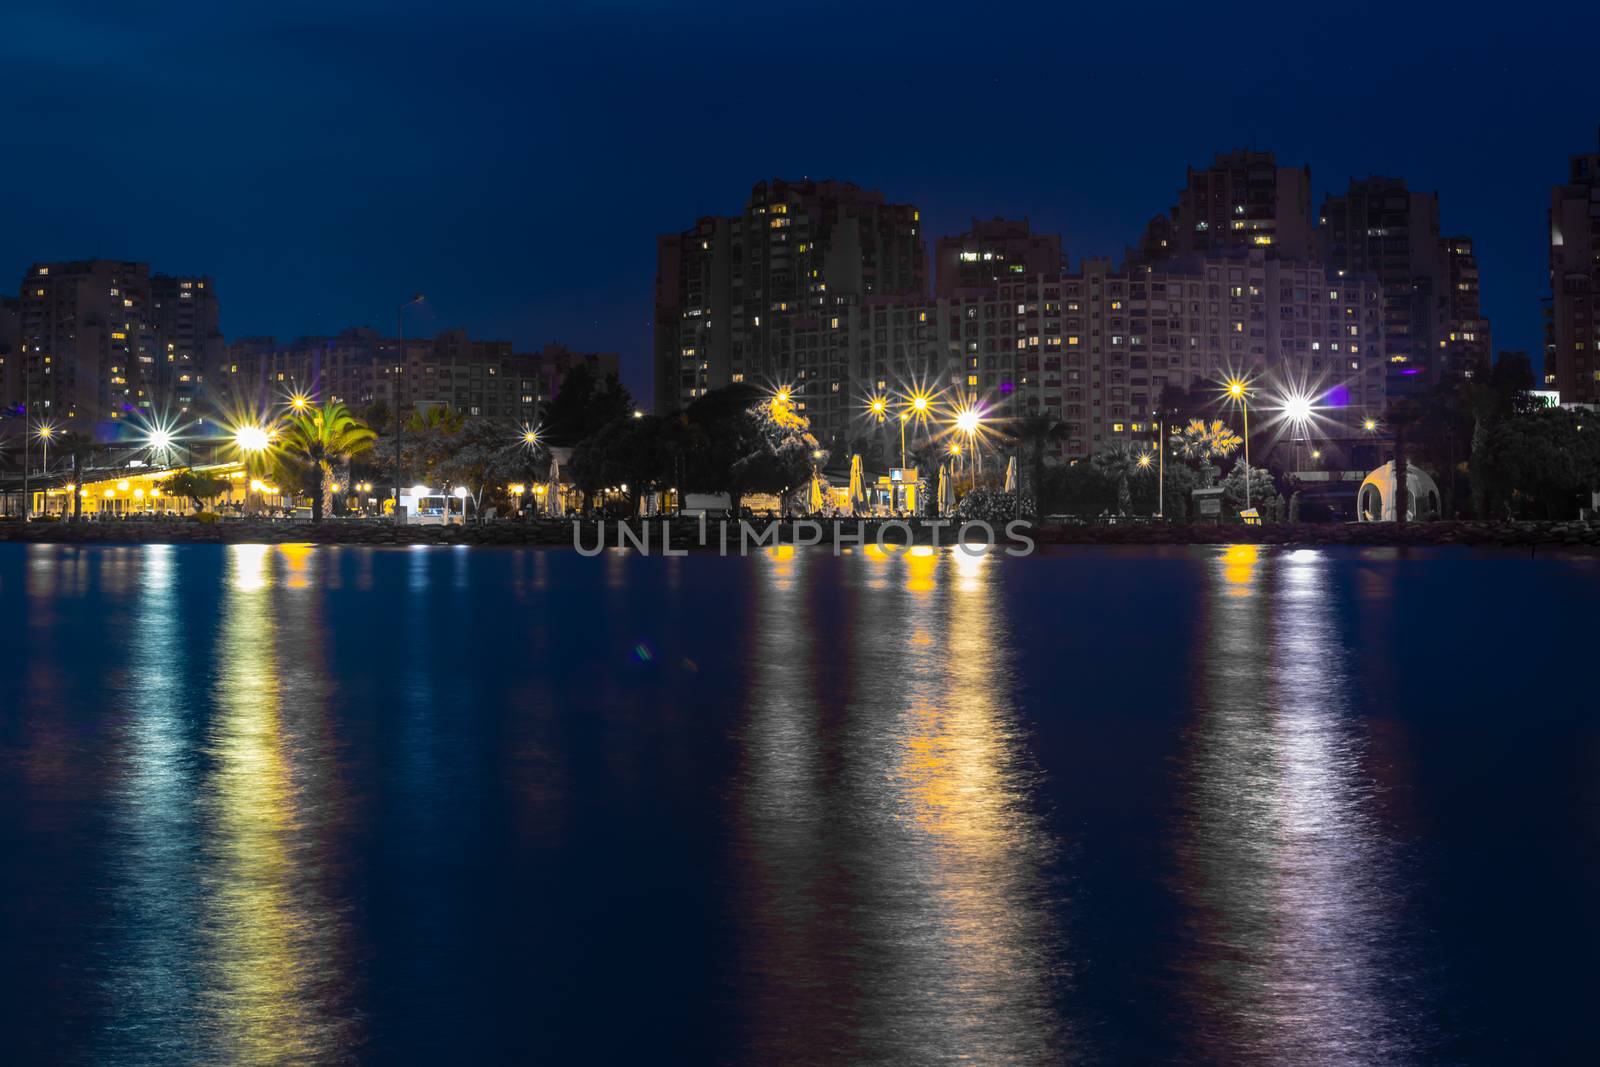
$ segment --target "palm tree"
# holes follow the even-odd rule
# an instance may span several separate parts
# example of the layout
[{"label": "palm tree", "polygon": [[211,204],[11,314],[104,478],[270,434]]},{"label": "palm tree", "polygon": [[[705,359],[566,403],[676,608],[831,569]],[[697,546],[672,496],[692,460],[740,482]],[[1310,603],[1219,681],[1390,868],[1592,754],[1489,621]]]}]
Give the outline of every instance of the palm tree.
[{"label": "palm tree", "polygon": [[1033,413],[1016,420],[1010,425],[1010,435],[1021,445],[1026,445],[1030,450],[1030,480],[1036,506],[1042,515],[1044,509],[1043,488],[1045,469],[1044,451],[1048,443],[1063,439],[1067,433],[1066,425],[1044,413]]},{"label": "palm tree", "polygon": [[1217,469],[1212,460],[1230,455],[1242,445],[1243,439],[1222,420],[1212,420],[1209,424],[1201,419],[1191,419],[1185,427],[1171,436],[1169,445],[1177,450],[1187,460],[1195,461],[1206,486],[1211,486],[1216,479]]},{"label": "palm tree", "polygon": [[332,505],[332,465],[371,448],[377,436],[368,426],[356,419],[342,403],[330,400],[319,409],[311,408],[290,417],[284,448],[287,454],[309,465],[313,474],[313,521],[321,522],[325,512]]},{"label": "palm tree", "polygon": [[1384,417],[1384,421],[1394,434],[1394,468],[1396,521],[1403,526],[1407,521],[1408,479],[1407,432],[1423,418],[1423,410],[1413,397],[1397,397],[1391,401]]},{"label": "palm tree", "polygon": [[68,431],[57,435],[56,445],[59,450],[64,450],[70,458],[73,488],[72,497],[72,516],[74,520],[81,519],[81,513],[83,494],[83,479],[94,450],[92,439],[88,435],[75,431]]},{"label": "palm tree", "polygon": [[1141,470],[1139,462],[1141,451],[1132,441],[1120,440],[1114,442],[1104,450],[1095,454],[1090,462],[1098,472],[1109,479],[1115,479],[1117,487],[1118,514],[1127,514],[1131,509],[1131,494],[1128,482],[1129,478]]}]

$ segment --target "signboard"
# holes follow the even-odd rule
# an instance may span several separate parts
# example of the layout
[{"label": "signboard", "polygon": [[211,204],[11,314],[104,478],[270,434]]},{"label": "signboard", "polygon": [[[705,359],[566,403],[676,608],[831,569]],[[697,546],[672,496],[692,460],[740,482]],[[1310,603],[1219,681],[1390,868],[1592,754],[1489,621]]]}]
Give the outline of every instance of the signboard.
[{"label": "signboard", "polygon": [[1222,487],[1207,489],[1197,489],[1192,491],[1191,496],[1195,503],[1197,517],[1204,519],[1216,520],[1220,517],[1221,507]]}]

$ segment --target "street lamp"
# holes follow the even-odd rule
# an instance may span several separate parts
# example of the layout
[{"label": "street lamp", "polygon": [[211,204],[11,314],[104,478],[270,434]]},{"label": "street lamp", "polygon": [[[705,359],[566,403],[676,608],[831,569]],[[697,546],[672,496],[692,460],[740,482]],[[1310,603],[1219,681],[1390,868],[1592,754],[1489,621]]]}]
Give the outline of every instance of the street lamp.
[{"label": "street lamp", "polygon": [[55,432],[52,424],[46,423],[38,427],[36,434],[41,443],[43,451],[42,455],[43,471],[43,476],[48,479],[48,449]]},{"label": "street lamp", "polygon": [[[249,472],[253,460],[270,447],[270,438],[268,432],[259,425],[248,424],[236,428],[233,437],[234,446],[244,455],[247,472]],[[246,512],[250,511],[250,495],[260,493],[264,487],[262,481],[253,478],[249,483],[246,504]]]},{"label": "street lamp", "polygon": [[466,505],[469,494],[466,486],[457,486],[453,491],[453,495],[460,501],[462,525],[466,526],[466,516],[467,514]]},{"label": "street lamp", "polygon": [[403,522],[399,505],[399,494],[401,483],[402,441],[404,421],[400,392],[403,379],[406,355],[405,348],[405,324],[404,313],[410,307],[424,301],[421,293],[414,295],[400,305],[397,311],[398,337],[398,358],[395,366],[394,403],[395,437],[395,469],[394,488],[395,506],[394,517],[397,524]]},{"label": "street lamp", "polygon": [[1238,379],[1230,379],[1227,384],[1228,395],[1238,401],[1241,407],[1243,423],[1245,510],[1250,510],[1250,471],[1247,390],[1244,382]]},{"label": "street lamp", "polygon": [[1312,424],[1314,407],[1311,396],[1296,391],[1283,397],[1282,409],[1285,420],[1290,424],[1292,447],[1295,453],[1295,462],[1298,467],[1298,446],[1301,439],[1309,439],[1309,430]]}]

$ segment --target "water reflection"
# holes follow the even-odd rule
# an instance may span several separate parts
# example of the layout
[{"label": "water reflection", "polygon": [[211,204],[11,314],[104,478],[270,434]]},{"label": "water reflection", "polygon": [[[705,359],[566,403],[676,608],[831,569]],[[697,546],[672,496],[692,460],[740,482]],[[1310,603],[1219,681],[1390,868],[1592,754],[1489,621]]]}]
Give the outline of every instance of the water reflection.
[{"label": "water reflection", "polygon": [[[274,600],[274,550],[266,545],[231,546],[216,657],[215,718],[206,737],[213,768],[202,795],[210,830],[204,855],[202,932],[206,986],[199,1006],[211,1058],[236,1063],[316,1062],[336,1058],[353,1040],[354,1021],[342,1005],[352,993],[340,972],[342,920],[326,899],[318,878],[330,799],[319,795],[326,753],[315,737],[297,736],[285,700],[287,689],[310,718],[325,713],[325,703],[299,688],[323,674],[323,665],[305,660],[315,644],[315,630],[299,629],[308,619],[277,618],[287,602]],[[282,553],[286,583],[292,588],[303,576],[305,556],[292,549]]]},{"label": "water reflection", "polygon": [[182,1059],[201,1056],[190,1029],[204,981],[190,943],[201,914],[200,870],[196,848],[202,834],[192,800],[200,771],[188,733],[190,695],[184,675],[185,636],[177,608],[177,550],[172,545],[141,548],[143,577],[132,628],[133,640],[126,688],[127,709],[117,728],[120,757],[107,799],[120,862],[112,889],[112,930],[121,938],[108,961],[104,995],[113,1009],[98,1040],[108,1062],[160,1062],[163,1048]]},{"label": "water reflection", "polygon": [[1405,967],[1395,855],[1384,833],[1367,763],[1370,757],[1350,702],[1354,665],[1338,634],[1330,567],[1319,551],[1263,558],[1253,546],[1233,546],[1215,558],[1198,668],[1199,696],[1181,779],[1177,888],[1185,906],[1185,931],[1177,971],[1187,1011],[1183,1026],[1207,1057],[1222,1062],[1299,1063],[1371,1063],[1404,1061],[1412,1052],[1409,1008],[1398,985]]},{"label": "water reflection", "polygon": [[742,741],[747,761],[742,783],[743,851],[735,865],[757,873],[746,886],[742,920],[747,947],[750,1062],[1055,1063],[1071,1051],[1058,1008],[1065,952],[1054,911],[1059,904],[1049,873],[1055,846],[1036,811],[1037,776],[1015,706],[1007,634],[993,565],[979,555],[955,561],[950,553],[869,551],[845,560],[845,581],[857,594],[836,652],[848,662],[841,690],[821,685],[803,571],[821,558],[777,552],[767,558],[757,587],[749,716]]}]

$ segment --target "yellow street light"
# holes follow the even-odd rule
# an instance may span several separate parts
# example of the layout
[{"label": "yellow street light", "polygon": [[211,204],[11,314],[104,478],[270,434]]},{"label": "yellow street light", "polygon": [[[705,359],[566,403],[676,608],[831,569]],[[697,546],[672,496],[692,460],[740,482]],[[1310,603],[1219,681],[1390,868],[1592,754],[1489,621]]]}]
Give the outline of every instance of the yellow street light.
[{"label": "yellow street light", "polygon": [[236,429],[234,435],[234,444],[242,451],[246,453],[257,453],[265,451],[270,447],[270,439],[266,430],[258,425],[245,425]]},{"label": "yellow street light", "polygon": [[291,396],[291,405],[294,410],[298,412],[304,411],[310,403],[308,396],[301,393],[296,393]]},{"label": "yellow street light", "polygon": [[1369,417],[1364,420],[1363,427],[1366,431],[1371,432],[1376,430],[1377,422],[1375,419]]},{"label": "yellow street light", "polygon": [[1250,509],[1250,471],[1249,450],[1248,407],[1246,385],[1242,380],[1236,378],[1228,380],[1227,389],[1229,396],[1239,401],[1242,412],[1243,424],[1245,503],[1246,510]]}]

